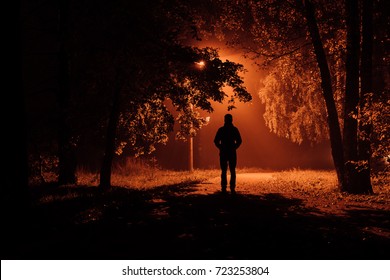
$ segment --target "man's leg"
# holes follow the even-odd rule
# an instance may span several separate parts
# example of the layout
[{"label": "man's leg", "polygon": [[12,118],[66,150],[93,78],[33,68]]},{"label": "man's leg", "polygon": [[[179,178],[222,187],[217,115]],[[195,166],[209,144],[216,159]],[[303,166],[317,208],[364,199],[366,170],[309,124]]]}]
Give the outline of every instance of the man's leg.
[{"label": "man's leg", "polygon": [[236,181],[236,170],[237,158],[235,154],[230,157],[229,162],[230,180],[230,189],[233,194],[235,193]]},{"label": "man's leg", "polygon": [[221,178],[221,188],[222,192],[226,192],[227,184],[227,171],[228,163],[226,159],[227,158],[222,155],[220,157]]}]

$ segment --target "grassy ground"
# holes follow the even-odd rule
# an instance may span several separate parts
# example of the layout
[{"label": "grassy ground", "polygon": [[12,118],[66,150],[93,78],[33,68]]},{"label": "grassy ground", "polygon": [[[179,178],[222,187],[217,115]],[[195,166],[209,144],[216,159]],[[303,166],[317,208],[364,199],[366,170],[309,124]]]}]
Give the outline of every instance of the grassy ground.
[{"label": "grassy ground", "polygon": [[117,168],[112,180],[114,187],[109,191],[103,192],[97,189],[97,176],[84,171],[79,173],[79,184],[75,186],[36,186],[32,189],[33,197],[33,207],[15,230],[2,251],[2,259],[12,258],[17,259],[390,259],[390,197],[389,176],[384,176],[374,180],[374,195],[348,195],[337,191],[335,174],[331,171],[295,170],[276,172],[266,172],[254,169],[238,169],[237,196],[221,195],[219,191],[219,170],[196,170],[192,173],[160,170],[143,166],[133,166],[133,170]]}]

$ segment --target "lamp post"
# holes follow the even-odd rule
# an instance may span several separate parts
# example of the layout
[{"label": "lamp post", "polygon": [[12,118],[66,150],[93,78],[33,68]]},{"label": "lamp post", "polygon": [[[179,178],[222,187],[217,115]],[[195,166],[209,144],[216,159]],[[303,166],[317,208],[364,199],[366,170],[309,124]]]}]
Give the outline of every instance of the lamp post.
[{"label": "lamp post", "polygon": [[[193,172],[194,170],[194,141],[193,136],[189,135],[188,143],[188,168],[190,172]],[[208,115],[205,119],[207,125],[210,121],[211,117],[209,116]],[[193,106],[192,103],[190,107],[192,111],[193,110]],[[192,130],[192,125],[191,128]]]},{"label": "lamp post", "polygon": [[[193,149],[194,143],[193,145],[194,140],[192,135],[190,133],[188,140],[188,168],[190,172],[193,172],[194,168],[194,153]],[[202,61],[195,62],[196,67],[200,70],[203,70],[206,64],[205,61],[201,60]],[[193,111],[193,104],[190,104],[191,114]],[[191,121],[190,128],[190,132],[191,132],[193,127]]]},{"label": "lamp post", "polygon": [[[193,137],[190,133],[188,141],[189,143],[188,149],[189,154],[188,161],[188,167],[190,172],[193,172],[194,168],[193,161],[194,161],[193,150]],[[191,103],[190,105],[191,113],[193,109],[193,105]],[[192,123],[191,121],[190,132],[192,131]]]},{"label": "lamp post", "polygon": [[193,172],[194,168],[193,167],[193,138],[191,135],[189,138],[189,171],[192,172]]}]

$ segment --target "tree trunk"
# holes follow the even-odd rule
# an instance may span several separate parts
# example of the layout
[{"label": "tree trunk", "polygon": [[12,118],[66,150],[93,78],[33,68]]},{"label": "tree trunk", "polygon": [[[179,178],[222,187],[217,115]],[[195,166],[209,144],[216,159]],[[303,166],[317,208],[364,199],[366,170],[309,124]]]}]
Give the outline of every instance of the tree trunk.
[{"label": "tree trunk", "polygon": [[355,192],[358,184],[358,179],[357,175],[358,171],[358,151],[357,147],[358,125],[357,117],[358,113],[359,93],[359,69],[360,47],[359,4],[357,0],[345,0],[346,8],[347,43],[346,66],[346,81],[345,92],[344,115],[343,144],[344,149],[345,171],[345,179],[346,183],[344,191],[351,192]]},{"label": "tree trunk", "polygon": [[[370,109],[370,96],[373,92],[373,63],[372,59],[373,53],[373,0],[363,0],[362,25],[362,44],[361,67],[361,89],[360,106],[361,116],[365,110]],[[364,117],[359,123],[358,154],[359,161],[363,166],[359,168],[358,179],[358,187],[357,192],[362,193],[373,193],[371,182],[370,166],[371,158],[371,138],[372,124]]]},{"label": "tree trunk", "polygon": [[314,8],[310,0],[306,0],[304,3],[304,7],[307,25],[311,38],[321,76],[321,84],[327,110],[327,119],[329,130],[331,147],[333,160],[337,175],[339,186],[342,191],[345,188],[344,175],[344,161],[342,141],[340,126],[336,106],[334,99],[330,73],[325,53],[319,32],[317,23],[314,12]]},{"label": "tree trunk", "polygon": [[59,174],[58,181],[60,185],[65,184],[73,184],[77,182],[76,173],[76,162],[75,143],[73,143],[69,121],[69,109],[70,97],[69,70],[69,59],[66,47],[67,36],[68,30],[69,4],[67,0],[61,0],[59,10],[59,27],[60,39],[59,62],[59,88],[58,92],[59,114],[58,150],[59,164]]},{"label": "tree trunk", "polygon": [[99,186],[103,189],[109,189],[111,186],[111,180],[112,162],[114,157],[115,151],[115,143],[118,121],[119,123],[120,110],[120,106],[121,78],[116,79],[117,82],[115,86],[114,92],[113,103],[109,119],[108,124],[106,139],[106,143],[100,175],[100,184]]}]

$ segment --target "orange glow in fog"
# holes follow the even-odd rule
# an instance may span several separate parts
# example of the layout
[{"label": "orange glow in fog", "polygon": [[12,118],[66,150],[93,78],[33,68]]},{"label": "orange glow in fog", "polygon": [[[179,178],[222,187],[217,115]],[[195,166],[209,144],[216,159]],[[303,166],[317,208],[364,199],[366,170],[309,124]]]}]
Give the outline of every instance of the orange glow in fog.
[{"label": "orange glow in fog", "polygon": [[[233,117],[233,122],[239,129],[243,140],[243,144],[238,151],[238,167],[255,167],[270,170],[288,169],[293,167],[326,169],[332,167],[329,143],[325,142],[313,147],[306,143],[301,145],[295,144],[270,132],[263,119],[264,107],[258,95],[258,91],[261,86],[261,80],[268,73],[260,68],[252,61],[244,57],[242,51],[231,49],[216,41],[197,42],[197,47],[204,47],[211,46],[219,50],[220,58],[223,62],[227,60],[242,64],[247,71],[241,73],[244,79],[244,84],[253,98],[251,102],[243,103],[238,101],[234,104],[236,108],[230,111],[228,109],[228,100],[233,94],[232,90],[228,85],[224,89],[227,99],[222,103],[211,101],[214,111],[210,112],[198,111],[206,120],[207,124],[199,130],[193,140],[193,168],[219,168],[218,151],[213,142],[215,134],[219,127],[223,125],[223,118],[226,113],[231,113]],[[165,168],[180,169],[187,169],[187,143],[175,140],[173,131],[167,144],[159,150],[157,156],[160,164]],[[205,61],[201,60],[193,63],[196,68],[203,69],[206,65]],[[257,180],[255,175],[249,179]]]},{"label": "orange glow in fog", "polygon": [[195,64],[200,68],[204,68],[205,66],[205,61],[201,60],[203,61],[195,62]]}]

